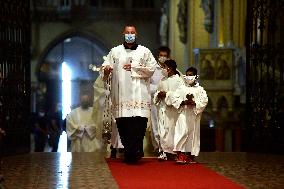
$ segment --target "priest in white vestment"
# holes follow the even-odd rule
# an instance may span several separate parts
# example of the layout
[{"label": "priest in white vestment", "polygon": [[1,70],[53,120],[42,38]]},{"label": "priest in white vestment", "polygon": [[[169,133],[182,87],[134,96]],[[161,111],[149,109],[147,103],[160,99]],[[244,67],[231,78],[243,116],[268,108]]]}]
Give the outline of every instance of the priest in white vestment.
[{"label": "priest in white vestment", "polygon": [[123,33],[124,43],[111,49],[102,66],[102,74],[105,81],[111,77],[111,92],[112,110],[118,129],[121,140],[124,147],[124,161],[127,163],[136,163],[143,155],[143,141],[147,125],[148,118],[150,117],[151,100],[150,87],[150,78],[153,74],[156,68],[156,61],[149,49],[136,43],[137,33],[134,26],[126,26]]},{"label": "priest in white vestment", "polygon": [[158,157],[159,160],[167,160],[168,158],[166,153],[173,154],[174,142],[174,131],[178,114],[177,110],[173,106],[169,106],[165,103],[168,99],[169,94],[170,95],[178,88],[182,85],[184,85],[183,79],[179,75],[178,71],[176,70],[177,66],[175,60],[165,60],[165,66],[162,72],[165,77],[161,80],[159,84],[156,92],[154,96],[154,102],[157,106],[158,110],[158,125],[159,139],[160,137],[159,144],[159,151],[160,153]]},{"label": "priest in white vestment", "polygon": [[[176,123],[174,139],[174,147],[173,151],[177,152],[177,163],[194,163],[194,156],[199,156],[200,146],[200,120],[203,112],[208,102],[208,98],[206,92],[203,87],[200,86],[197,81],[197,71],[194,67],[190,67],[187,71],[185,77],[184,77],[186,84],[178,88],[174,94],[168,99],[168,104],[174,107],[179,110],[179,115]],[[186,153],[189,153],[189,156],[186,156]]]},{"label": "priest in white vestment", "polygon": [[90,97],[87,95],[82,95],[80,99],[81,103],[80,107],[74,109],[67,115],[66,120],[66,129],[68,138],[71,140],[71,151],[74,152],[101,152],[101,146],[102,148],[101,139],[101,126],[96,124],[93,118],[93,108],[89,107],[90,103]]}]

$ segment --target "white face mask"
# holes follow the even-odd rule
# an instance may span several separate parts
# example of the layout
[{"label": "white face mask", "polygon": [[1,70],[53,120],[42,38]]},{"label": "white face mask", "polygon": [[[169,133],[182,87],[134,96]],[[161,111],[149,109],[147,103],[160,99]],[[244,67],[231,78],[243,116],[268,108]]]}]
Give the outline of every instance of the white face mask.
[{"label": "white face mask", "polygon": [[160,63],[164,63],[168,58],[163,56],[160,56],[158,59],[158,60]]},{"label": "white face mask", "polygon": [[45,112],[39,112],[39,116],[42,117],[46,116],[45,115]]},{"label": "white face mask", "polygon": [[167,69],[163,68],[165,69],[162,69],[162,74],[164,77],[168,77],[168,74]]},{"label": "white face mask", "polygon": [[190,85],[194,83],[196,79],[196,76],[184,76],[184,79],[186,83]]},{"label": "white face mask", "polygon": [[124,34],[125,42],[128,43],[134,43],[135,41],[136,35],[134,34]]}]

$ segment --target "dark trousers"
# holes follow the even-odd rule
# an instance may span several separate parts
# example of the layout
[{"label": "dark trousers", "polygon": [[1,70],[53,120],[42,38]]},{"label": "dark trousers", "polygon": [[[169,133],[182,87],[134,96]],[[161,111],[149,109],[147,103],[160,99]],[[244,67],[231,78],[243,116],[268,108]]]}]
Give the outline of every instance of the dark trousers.
[{"label": "dark trousers", "polygon": [[37,134],[36,133],[34,137],[35,147],[34,152],[44,152],[45,144],[46,146],[47,139],[46,135]]},{"label": "dark trousers", "polygon": [[134,163],[138,161],[143,155],[143,141],[145,134],[148,119],[144,117],[138,117],[127,117],[117,118],[116,120],[117,126],[121,140],[122,143],[124,147],[124,159],[126,163]]},{"label": "dark trousers", "polygon": [[60,140],[60,134],[55,134],[51,137],[50,141],[51,139],[52,152],[57,152],[58,148],[59,138]]}]

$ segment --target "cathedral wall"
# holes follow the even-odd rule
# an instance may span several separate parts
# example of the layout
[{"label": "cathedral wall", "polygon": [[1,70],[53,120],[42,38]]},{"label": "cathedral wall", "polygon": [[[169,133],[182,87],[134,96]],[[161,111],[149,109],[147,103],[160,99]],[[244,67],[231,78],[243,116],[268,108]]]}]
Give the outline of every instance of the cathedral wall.
[{"label": "cathedral wall", "polygon": [[216,27],[217,27],[219,43],[218,44],[219,48],[223,44],[224,47],[233,47],[242,48],[244,47],[245,37],[245,29],[246,7],[246,1],[244,0],[236,0],[232,1],[220,0],[215,2],[217,3],[217,4],[215,12],[217,13],[217,23]]},{"label": "cathedral wall", "polygon": [[189,30],[188,35],[189,33],[188,40],[189,38],[188,42],[189,50],[188,48],[189,59],[188,66],[193,65],[194,65],[194,60],[193,49],[196,48],[206,48],[210,47],[210,34],[205,30],[204,23],[204,13],[201,7],[201,1],[199,0],[197,1],[189,1],[189,8],[188,6],[189,14],[189,21],[188,26],[189,24]]},{"label": "cathedral wall", "polygon": [[184,61],[185,51],[186,45],[185,45],[180,41],[179,36],[179,30],[177,21],[178,7],[178,1],[170,1],[170,5],[169,28],[169,46],[172,51],[171,54],[171,58],[175,60],[177,63],[178,69],[183,72],[184,72]]},{"label": "cathedral wall", "polygon": [[39,48],[40,52],[43,52],[48,45],[60,35],[66,32],[72,28],[68,25],[63,23],[41,23],[40,26],[40,33],[39,44]]},{"label": "cathedral wall", "polygon": [[233,22],[234,30],[233,28],[234,33],[233,37],[235,45],[240,48],[244,48],[245,44],[245,38],[246,28],[245,30],[246,22],[246,1],[242,0],[236,0],[238,1],[234,1],[234,17]]},{"label": "cathedral wall", "polygon": [[66,24],[62,23],[48,22],[44,23],[36,24],[34,22],[32,25],[32,45],[33,53],[32,51],[31,70],[31,79],[32,83],[37,81],[36,74],[36,67],[39,59],[42,54],[49,44],[53,41],[60,35],[68,31],[71,27]]},{"label": "cathedral wall", "polygon": [[209,33],[205,30],[204,25],[204,13],[201,7],[200,6],[200,1],[192,1],[192,5],[189,12],[190,14],[192,11],[192,15],[189,16],[192,17],[192,23],[190,23],[191,26],[190,29],[194,30],[192,38],[193,47],[196,48],[205,48],[209,47]]}]

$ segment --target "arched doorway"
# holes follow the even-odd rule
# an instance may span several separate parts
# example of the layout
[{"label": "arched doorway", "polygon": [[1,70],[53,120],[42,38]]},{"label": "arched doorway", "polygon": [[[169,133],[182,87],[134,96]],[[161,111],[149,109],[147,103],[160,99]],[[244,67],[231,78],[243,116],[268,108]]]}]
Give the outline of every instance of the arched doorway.
[{"label": "arched doorway", "polygon": [[57,115],[61,122],[72,109],[79,106],[80,100],[80,95],[82,92],[90,95],[92,100],[93,92],[93,84],[99,74],[89,69],[89,65],[93,64],[99,67],[103,62],[103,56],[106,55],[107,51],[106,47],[96,40],[88,36],[77,34],[67,35],[62,37],[50,44],[39,60],[37,67],[36,74],[41,87],[44,88],[43,92],[39,95],[37,95],[36,102],[37,109],[44,109],[48,115]]}]

